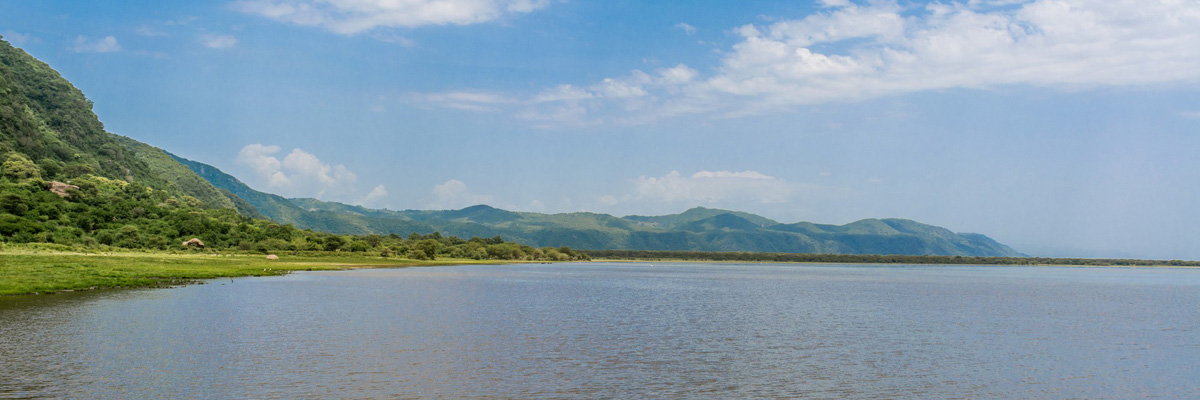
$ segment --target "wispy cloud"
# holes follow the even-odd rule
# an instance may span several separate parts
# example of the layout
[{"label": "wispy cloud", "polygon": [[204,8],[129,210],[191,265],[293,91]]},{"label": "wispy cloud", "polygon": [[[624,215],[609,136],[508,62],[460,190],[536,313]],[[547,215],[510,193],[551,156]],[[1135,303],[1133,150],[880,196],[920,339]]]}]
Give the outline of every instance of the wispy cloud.
[{"label": "wispy cloud", "polygon": [[681,64],[674,67],[661,69],[647,73],[637,69],[624,77],[606,79],[588,86],[561,85],[541,91],[532,96],[521,98],[492,93],[459,92],[424,94],[416,96],[422,100],[447,107],[469,110],[492,111],[504,108],[518,108],[514,114],[519,118],[531,121],[541,126],[589,126],[609,122],[632,124],[644,122],[650,117],[639,111],[646,108],[656,108],[659,117],[689,112],[692,105],[679,103],[663,96],[685,96],[699,72]]},{"label": "wispy cloud", "polygon": [[496,110],[496,106],[519,104],[523,101],[496,93],[476,92],[446,92],[444,93],[430,93],[416,94],[410,99],[414,102],[422,104],[434,104],[446,107],[466,110],[483,111],[489,111]]},{"label": "wispy cloud", "polygon": [[641,176],[636,179],[633,199],[667,202],[682,202],[708,204],[726,202],[779,203],[786,202],[798,189],[791,183],[754,171],[733,172],[729,171],[700,171],[686,177],[675,170],[661,177],[653,177]]},{"label": "wispy cloud", "polygon": [[683,22],[681,22],[677,24],[676,23],[675,27],[684,31],[688,35],[694,35],[697,30],[694,26]]},{"label": "wispy cloud", "polygon": [[4,31],[2,35],[4,39],[13,45],[17,46],[21,46],[26,44],[33,40],[32,36],[28,34],[22,34],[17,32],[11,31]]},{"label": "wispy cloud", "polygon": [[647,213],[670,213],[697,206],[745,210],[790,218],[808,215],[810,209],[843,199],[853,193],[849,188],[784,179],[753,170],[736,171],[718,170],[702,170],[687,175],[674,170],[660,176],[643,175],[631,180],[626,191],[602,195],[593,200],[591,207],[604,212]]},{"label": "wispy cloud", "polygon": [[435,185],[432,190],[433,200],[427,205],[433,209],[456,209],[476,205],[490,203],[494,201],[493,196],[474,193],[470,190],[464,182],[456,179],[451,179],[441,184]]},{"label": "wispy cloud", "polygon": [[513,96],[512,113],[541,125],[637,124],[675,116],[698,114],[727,117],[791,111],[799,106],[835,102],[849,102],[924,91],[948,89],[983,89],[1008,85],[1020,85],[1077,89],[1094,87],[1173,83],[1200,82],[1200,41],[1200,2],[1169,0],[1056,0],[936,2],[923,6],[910,6],[887,0],[859,4],[843,0],[824,0],[820,11],[801,19],[779,20],[763,25],[746,25],[733,30],[740,40],[725,52],[718,65],[703,77],[695,68],[681,64],[669,70],[646,72],[640,70],[587,85],[559,85],[531,95]]},{"label": "wispy cloud", "polygon": [[116,38],[110,35],[103,38],[93,39],[83,36],[77,36],[70,49],[77,53],[102,53],[117,52],[123,49]]},{"label": "wispy cloud", "polygon": [[381,206],[388,195],[388,192],[383,184],[379,184],[366,194],[363,199],[358,203],[366,207],[376,208]]},{"label": "wispy cloud", "polygon": [[204,34],[200,36],[200,42],[206,47],[213,49],[226,49],[231,48],[237,45],[238,40],[235,36],[231,35]]},{"label": "wispy cloud", "polygon": [[243,0],[233,3],[233,7],[239,11],[297,25],[319,27],[339,34],[352,35],[383,27],[403,27],[408,28],[432,25],[466,25],[486,22],[510,15],[529,13],[548,6],[551,0]]},{"label": "wispy cloud", "polygon": [[1183,111],[1179,112],[1179,114],[1182,118],[1189,119],[1200,119],[1200,110],[1197,110],[1193,111]]},{"label": "wispy cloud", "polygon": [[392,33],[372,33],[371,37],[382,42],[398,44],[403,47],[413,47],[417,45],[416,41],[415,41],[410,38]]},{"label": "wispy cloud", "polygon": [[169,35],[165,32],[155,28],[148,25],[141,25],[133,31],[138,34],[147,37],[164,37]]}]

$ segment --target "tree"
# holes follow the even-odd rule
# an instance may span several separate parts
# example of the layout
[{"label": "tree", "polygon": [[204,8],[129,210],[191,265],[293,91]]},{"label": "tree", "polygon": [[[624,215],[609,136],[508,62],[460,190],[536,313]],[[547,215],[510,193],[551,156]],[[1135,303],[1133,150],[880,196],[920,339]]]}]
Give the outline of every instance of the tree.
[{"label": "tree", "polygon": [[414,247],[409,252],[410,258],[413,258],[427,260],[432,260],[436,259],[437,252],[441,248],[441,244],[437,240],[431,239],[425,239],[416,243]]},{"label": "tree", "polygon": [[21,215],[29,210],[29,200],[20,194],[12,192],[7,192],[0,195],[0,209],[15,215]]},{"label": "tree", "polygon": [[63,171],[64,165],[62,162],[48,158],[42,158],[37,164],[43,173],[44,171],[44,177],[48,179],[56,177]]},{"label": "tree", "polygon": [[6,159],[0,167],[3,172],[3,176],[16,180],[35,178],[40,179],[41,175],[39,167],[36,164],[23,154],[14,152],[9,154]]},{"label": "tree", "polygon": [[332,235],[325,238],[324,243],[324,247],[325,251],[338,251],[346,244],[346,240],[340,236]]}]

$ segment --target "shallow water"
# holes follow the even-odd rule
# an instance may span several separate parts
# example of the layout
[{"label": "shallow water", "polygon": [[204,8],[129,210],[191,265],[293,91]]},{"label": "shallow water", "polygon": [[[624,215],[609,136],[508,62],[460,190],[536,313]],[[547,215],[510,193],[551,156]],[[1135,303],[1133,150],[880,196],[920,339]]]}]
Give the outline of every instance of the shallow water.
[{"label": "shallow water", "polygon": [[282,277],[229,279],[175,289],[127,290],[0,298],[0,398],[516,398],[1195,398],[1200,396],[1200,316],[1200,270],[1164,269],[724,264],[596,264],[473,266],[300,273]]}]

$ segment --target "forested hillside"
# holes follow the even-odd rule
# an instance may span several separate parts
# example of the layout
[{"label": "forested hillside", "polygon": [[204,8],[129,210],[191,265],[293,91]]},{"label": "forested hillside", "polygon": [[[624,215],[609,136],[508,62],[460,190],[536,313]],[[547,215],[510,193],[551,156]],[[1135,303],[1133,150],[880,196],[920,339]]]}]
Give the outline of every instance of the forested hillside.
[{"label": "forested hillside", "polygon": [[[195,180],[185,181],[152,168],[155,148],[142,144],[136,150],[127,145],[130,141],[107,132],[92,110],[92,103],[77,89],[47,65],[0,40],[0,151],[13,154],[13,169],[27,160],[37,165],[39,179],[66,179],[89,175],[126,181],[135,181],[167,192],[172,195],[188,195],[206,200],[205,206],[217,208],[233,205],[229,199],[211,194],[217,191],[210,183]],[[175,173],[194,176],[176,168]]]},{"label": "forested hillside", "polygon": [[[868,219],[841,226],[806,223],[784,224],[745,212],[696,208],[674,215],[621,217],[587,212],[548,214],[508,211],[480,205],[458,210],[378,210],[312,199],[289,199],[255,190],[212,166],[182,158],[138,141],[106,132],[83,94],[47,65],[0,40],[0,206],[0,232],[9,242],[45,242],[75,245],[166,249],[194,236],[217,248],[301,251],[354,249],[407,254],[414,244],[403,241],[412,234],[440,241],[443,251],[469,242],[450,237],[504,238],[508,243],[492,239],[490,245],[518,243],[535,246],[599,249],[778,252],[789,253],[888,254],[970,256],[1022,256],[1011,249],[980,234],[960,234],[941,228],[901,219]],[[396,239],[392,248],[373,238],[364,246],[355,242],[371,236]],[[358,239],[323,234],[358,235]],[[48,190],[57,184],[59,195]]]},{"label": "forested hillside", "polygon": [[245,199],[264,215],[276,221],[301,227],[346,234],[441,233],[466,237],[490,237],[498,235],[510,240],[535,246],[561,246],[597,250],[730,251],[756,252],[855,254],[882,254],[1015,257],[1023,255],[983,235],[954,233],[946,229],[903,219],[867,219],[844,225],[827,225],[807,223],[784,224],[750,213],[697,207],[678,214],[659,216],[617,216],[584,212],[557,214],[515,212],[479,205],[457,210],[382,210],[305,198],[291,199],[256,191],[234,177],[206,164],[178,159],[218,187],[232,192]]},{"label": "forested hillside", "polygon": [[[464,239],[434,232],[424,235],[372,235],[348,236],[303,229],[265,219],[257,208],[230,190],[218,188],[163,150],[129,138],[106,132],[82,93],[45,64],[0,39],[0,243],[40,243],[63,249],[152,249],[157,250],[285,252],[368,252],[378,255],[429,259],[443,256],[482,259],[574,260],[587,257],[568,248],[536,249],[495,237]],[[258,203],[277,201],[299,216],[310,214],[280,197],[245,191]]]}]

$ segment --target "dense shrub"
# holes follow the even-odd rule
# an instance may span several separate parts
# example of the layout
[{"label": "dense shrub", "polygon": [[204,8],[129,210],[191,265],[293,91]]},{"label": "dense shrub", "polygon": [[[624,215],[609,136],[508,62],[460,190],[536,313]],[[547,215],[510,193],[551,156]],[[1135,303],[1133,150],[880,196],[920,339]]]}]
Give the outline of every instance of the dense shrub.
[{"label": "dense shrub", "polygon": [[[300,251],[355,252],[385,256],[405,256],[417,259],[458,258],[545,261],[586,260],[586,255],[563,248],[538,249],[504,241],[501,237],[464,239],[435,232],[431,234],[346,236],[297,229],[293,226],[242,216],[233,208],[204,208],[202,202],[191,196],[176,196],[143,184],[84,173],[73,176],[66,171],[73,169],[53,160],[34,164],[24,154],[10,151],[0,156],[5,161],[5,172],[0,175],[0,243],[42,243],[77,247],[111,246],[120,248],[162,250],[183,249],[182,242],[196,237],[205,243],[205,250],[271,253]],[[70,197],[61,197],[49,191],[41,177],[60,179],[79,188],[70,191]]]}]

